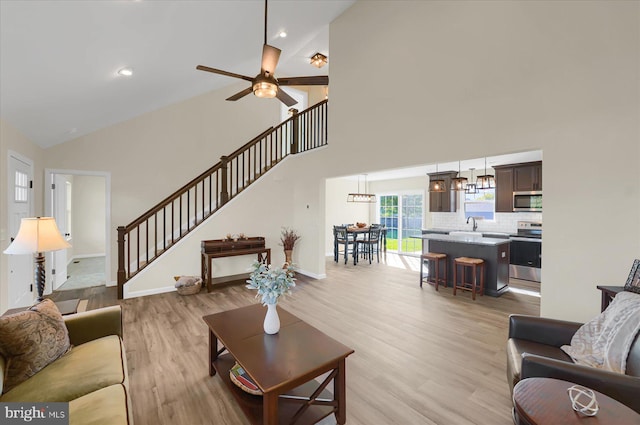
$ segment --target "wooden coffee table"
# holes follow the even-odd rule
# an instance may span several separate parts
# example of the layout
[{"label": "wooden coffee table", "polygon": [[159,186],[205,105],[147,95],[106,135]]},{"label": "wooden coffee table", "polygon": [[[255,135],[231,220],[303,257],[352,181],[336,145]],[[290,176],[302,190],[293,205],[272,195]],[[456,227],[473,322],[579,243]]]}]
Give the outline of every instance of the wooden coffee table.
[{"label": "wooden coffee table", "polygon": [[[338,424],[344,424],[346,420],[346,396],[345,392],[346,372],[345,358],[355,351],[326,335],[280,307],[278,311],[281,325],[279,333],[270,335],[264,333],[263,324],[266,308],[258,304],[202,317],[209,327],[209,373],[211,377],[217,372],[252,424],[274,425],[279,423],[314,424],[333,413]],[[262,396],[252,395],[242,390],[230,380],[229,371],[235,362],[239,363],[263,392]],[[333,380],[333,394],[326,390],[327,385]],[[322,376],[321,383],[313,379]]]},{"label": "wooden coffee table", "polygon": [[597,415],[593,417],[586,417],[573,410],[567,389],[576,384],[570,382],[549,378],[527,378],[517,383],[513,391],[514,421],[516,425],[597,425],[640,424],[640,415],[630,408],[607,396],[598,392],[594,391],[599,407]]}]

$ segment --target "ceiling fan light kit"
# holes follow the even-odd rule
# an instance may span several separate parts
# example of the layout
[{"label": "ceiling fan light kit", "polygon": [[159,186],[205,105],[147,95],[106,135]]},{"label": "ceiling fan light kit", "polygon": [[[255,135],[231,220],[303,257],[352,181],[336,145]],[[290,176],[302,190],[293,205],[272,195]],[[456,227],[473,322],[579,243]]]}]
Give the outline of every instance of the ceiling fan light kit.
[{"label": "ceiling fan light kit", "polygon": [[235,101],[253,92],[256,97],[267,98],[272,98],[276,97],[283,103],[289,107],[295,105],[297,101],[280,88],[283,86],[311,86],[313,85],[328,86],[328,76],[285,77],[279,80],[275,78],[275,70],[282,50],[267,44],[267,0],[265,0],[264,31],[264,40],[262,56],[261,71],[255,78],[205,66],[199,65],[195,68],[199,70],[241,79],[251,82],[251,87],[242,90],[226,99],[229,101]]},{"label": "ceiling fan light kit", "polygon": [[272,98],[276,97],[278,90],[277,84],[269,80],[269,76],[261,74],[255,78],[252,88],[254,95],[261,98]]}]

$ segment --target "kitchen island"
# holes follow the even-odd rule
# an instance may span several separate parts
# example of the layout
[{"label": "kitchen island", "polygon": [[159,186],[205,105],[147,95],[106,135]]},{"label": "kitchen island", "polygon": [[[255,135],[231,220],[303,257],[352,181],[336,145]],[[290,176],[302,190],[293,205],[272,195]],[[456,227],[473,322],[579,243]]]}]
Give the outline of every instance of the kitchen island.
[{"label": "kitchen island", "polygon": [[447,286],[453,286],[453,275],[454,259],[460,257],[469,257],[483,259],[485,263],[485,294],[496,297],[508,291],[510,250],[510,239],[456,235],[436,234],[424,234],[420,237],[423,241],[422,246],[422,253],[433,252],[447,254]]}]

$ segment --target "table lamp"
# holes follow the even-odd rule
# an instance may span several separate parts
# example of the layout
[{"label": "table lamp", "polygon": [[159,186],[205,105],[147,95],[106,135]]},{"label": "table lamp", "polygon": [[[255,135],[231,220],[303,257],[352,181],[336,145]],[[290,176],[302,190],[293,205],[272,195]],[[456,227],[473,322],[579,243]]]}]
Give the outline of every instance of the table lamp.
[{"label": "table lamp", "polygon": [[72,247],[62,236],[53,217],[37,217],[35,218],[22,218],[19,230],[16,237],[4,252],[6,254],[20,255],[23,254],[36,254],[35,259],[36,266],[34,276],[38,293],[38,301],[42,301],[45,284],[45,261],[44,252],[55,251]]}]

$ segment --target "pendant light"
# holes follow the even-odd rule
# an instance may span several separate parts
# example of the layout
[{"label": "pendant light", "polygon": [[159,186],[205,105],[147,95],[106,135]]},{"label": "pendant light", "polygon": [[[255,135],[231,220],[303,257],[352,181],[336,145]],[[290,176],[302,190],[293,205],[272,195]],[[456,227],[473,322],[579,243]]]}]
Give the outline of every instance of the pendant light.
[{"label": "pendant light", "polygon": [[465,191],[467,186],[468,180],[466,177],[462,177],[461,175],[460,160],[459,163],[459,167],[458,176],[452,179],[452,189],[456,191]]},{"label": "pendant light", "polygon": [[446,184],[444,180],[440,178],[438,171],[438,164],[436,164],[436,168],[435,179],[430,178],[429,187],[429,192],[445,192],[446,190]]},{"label": "pendant light", "polygon": [[[477,185],[474,183],[469,183],[466,185],[465,192],[467,194],[477,194],[478,192]],[[476,169],[474,168],[470,168],[471,174],[471,181],[473,181],[473,171]]]},{"label": "pendant light", "polygon": [[485,174],[477,177],[476,184],[478,187],[478,189],[490,189],[495,188],[495,180],[494,175],[487,174],[487,166],[486,168],[487,160],[485,156]]},{"label": "pendant light", "polygon": [[[347,202],[368,203],[377,203],[376,195],[374,194],[360,193],[360,176],[358,176],[358,193],[349,193],[347,197]],[[367,189],[367,176],[365,173],[365,192]]]}]

